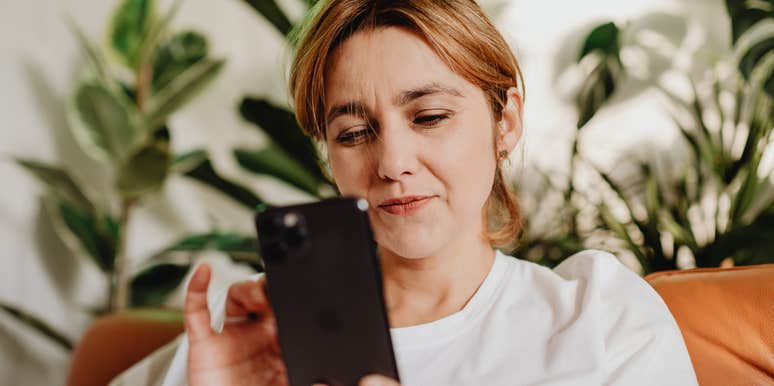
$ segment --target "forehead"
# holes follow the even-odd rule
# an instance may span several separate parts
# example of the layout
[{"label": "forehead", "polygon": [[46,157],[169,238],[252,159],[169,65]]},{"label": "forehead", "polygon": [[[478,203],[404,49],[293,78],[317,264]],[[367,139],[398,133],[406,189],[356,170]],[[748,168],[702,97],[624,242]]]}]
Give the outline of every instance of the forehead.
[{"label": "forehead", "polygon": [[344,41],[333,54],[326,70],[325,83],[325,105],[328,107],[353,100],[364,100],[370,103],[388,103],[400,92],[431,83],[457,89],[466,94],[476,87],[451,70],[446,64],[421,37],[406,29],[394,27],[375,29],[356,33]]}]

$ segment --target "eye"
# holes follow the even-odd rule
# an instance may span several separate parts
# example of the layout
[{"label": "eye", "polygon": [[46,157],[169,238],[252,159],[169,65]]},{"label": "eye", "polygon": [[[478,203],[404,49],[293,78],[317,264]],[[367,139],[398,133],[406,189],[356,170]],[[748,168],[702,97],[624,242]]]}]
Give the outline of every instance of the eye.
[{"label": "eye", "polygon": [[417,117],[414,121],[415,124],[418,124],[423,126],[432,128],[438,126],[442,122],[450,117],[450,114],[431,114],[433,115],[428,115]]},{"label": "eye", "polygon": [[365,128],[357,130],[349,130],[342,133],[336,138],[336,142],[345,145],[349,146],[353,146],[361,143],[365,141],[369,135],[370,129]]}]

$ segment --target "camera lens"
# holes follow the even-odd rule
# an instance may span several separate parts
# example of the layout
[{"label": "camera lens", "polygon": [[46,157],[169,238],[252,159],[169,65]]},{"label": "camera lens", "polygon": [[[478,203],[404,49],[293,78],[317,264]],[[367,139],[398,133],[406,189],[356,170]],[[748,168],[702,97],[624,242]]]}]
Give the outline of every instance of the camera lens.
[{"label": "camera lens", "polygon": [[267,243],[262,249],[264,259],[280,259],[286,256],[288,251],[288,247],[284,241],[280,240],[278,241]]},{"label": "camera lens", "polygon": [[296,213],[286,213],[283,219],[283,224],[285,227],[284,240],[290,248],[298,248],[302,246],[307,236],[307,231],[305,222],[302,216]]},{"label": "camera lens", "polygon": [[287,255],[288,247],[284,240],[284,228],[282,216],[274,214],[264,214],[260,216],[258,226],[259,238],[259,242],[261,246],[261,254],[264,259],[274,259],[272,260],[282,259]]}]

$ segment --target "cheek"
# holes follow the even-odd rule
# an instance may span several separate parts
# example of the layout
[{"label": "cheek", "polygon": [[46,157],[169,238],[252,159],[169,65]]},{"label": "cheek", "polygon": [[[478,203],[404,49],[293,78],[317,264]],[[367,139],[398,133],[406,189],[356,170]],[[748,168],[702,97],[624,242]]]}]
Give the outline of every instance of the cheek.
[{"label": "cheek", "polygon": [[[417,139],[423,143],[418,147],[423,150],[416,155],[424,159],[425,165],[444,187],[451,203],[471,215],[477,215],[476,211],[482,206],[489,194],[493,180],[495,167],[493,140],[491,128],[483,127],[482,122],[486,122],[490,119],[485,111],[460,121],[449,135]],[[369,168],[368,157],[363,153],[349,149],[332,149],[329,146],[328,159],[335,182],[341,194],[367,197],[371,177],[373,173]],[[425,184],[420,187],[430,186]]]},{"label": "cheek", "polygon": [[494,178],[495,167],[493,138],[489,127],[482,127],[481,122],[487,122],[488,116],[472,118],[461,123],[457,135],[452,136],[444,144],[438,153],[439,157],[438,170],[444,170],[443,179],[447,185],[450,195],[450,199],[459,205],[464,205],[473,216],[481,208],[489,195]]},{"label": "cheek", "polygon": [[366,181],[367,177],[366,173],[365,162],[353,152],[331,151],[328,156],[332,174],[335,182],[342,195],[353,195],[361,197],[366,197]]}]

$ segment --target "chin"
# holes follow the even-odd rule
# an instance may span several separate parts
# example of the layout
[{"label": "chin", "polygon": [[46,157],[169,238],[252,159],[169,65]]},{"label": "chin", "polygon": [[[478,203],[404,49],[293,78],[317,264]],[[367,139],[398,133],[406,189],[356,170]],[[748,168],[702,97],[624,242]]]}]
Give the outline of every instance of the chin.
[{"label": "chin", "polygon": [[377,242],[381,248],[384,248],[399,256],[409,259],[418,259],[433,255],[443,247],[445,238],[435,232],[415,232],[413,233],[401,233],[395,234],[382,238],[377,237]]}]

